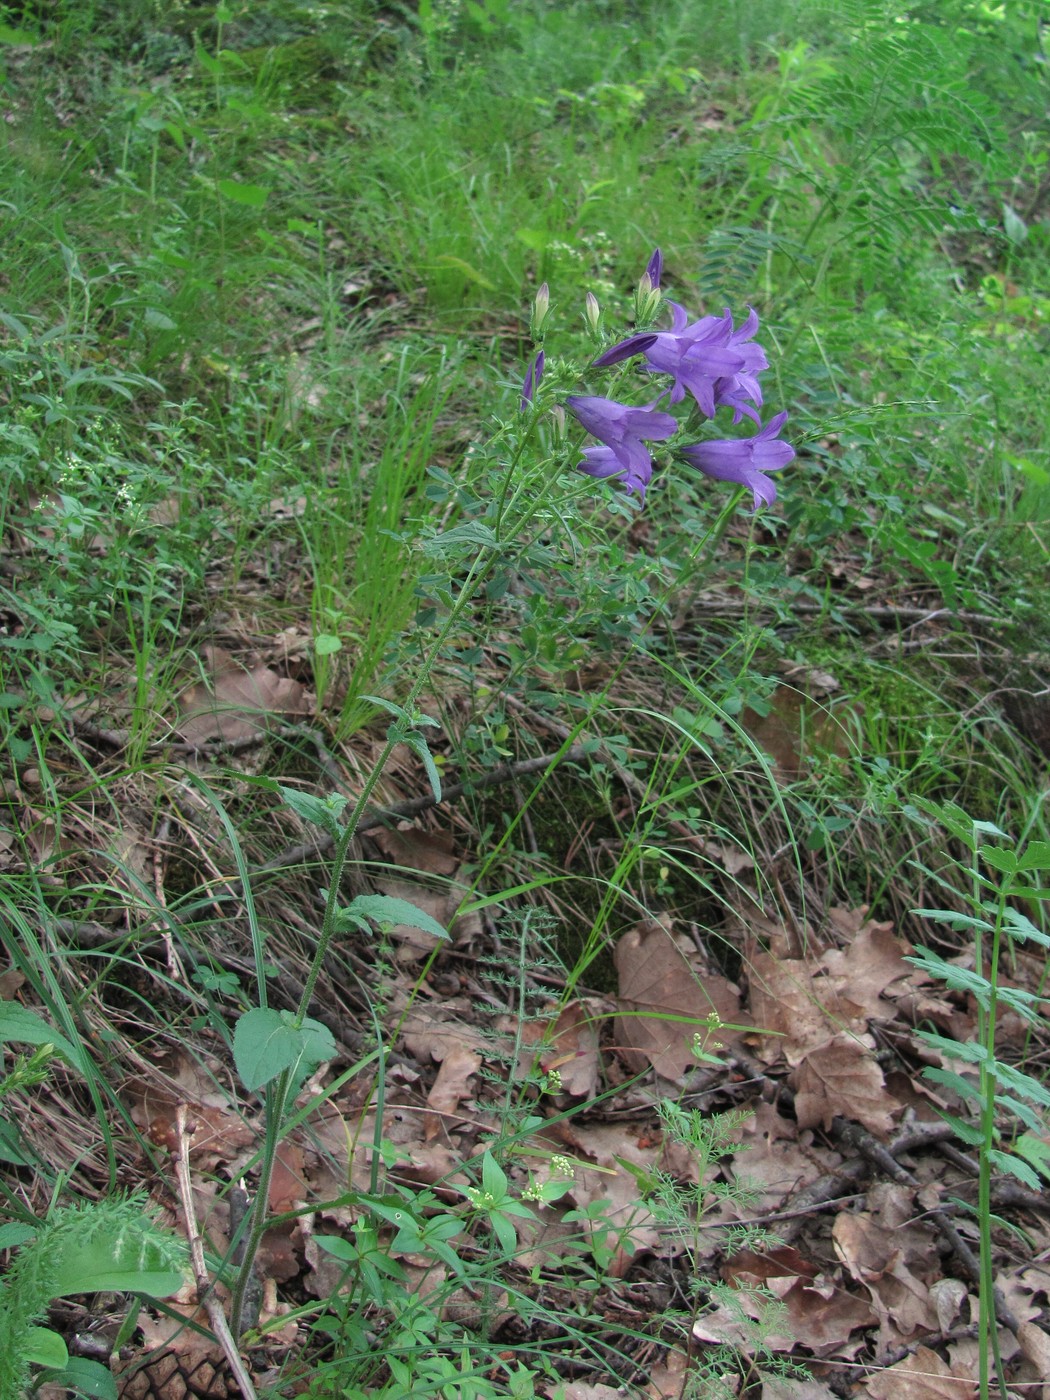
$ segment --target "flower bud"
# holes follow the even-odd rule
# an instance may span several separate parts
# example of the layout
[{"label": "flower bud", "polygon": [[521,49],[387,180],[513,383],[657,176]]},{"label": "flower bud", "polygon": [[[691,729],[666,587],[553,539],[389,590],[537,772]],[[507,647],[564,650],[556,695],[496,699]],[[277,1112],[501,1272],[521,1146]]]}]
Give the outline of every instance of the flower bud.
[{"label": "flower bud", "polygon": [[530,331],[533,339],[537,340],[541,339],[549,316],[550,304],[550,296],[548,283],[544,281],[539,288],[534,298],[532,312]]},{"label": "flower bud", "polygon": [[587,328],[596,339],[599,335],[601,311],[599,304],[594,294],[588,291],[585,300],[584,320]]},{"label": "flower bud", "polygon": [[525,413],[532,404],[534,393],[540,382],[544,371],[545,356],[541,349],[529,366],[524,380],[521,401],[521,411]]}]

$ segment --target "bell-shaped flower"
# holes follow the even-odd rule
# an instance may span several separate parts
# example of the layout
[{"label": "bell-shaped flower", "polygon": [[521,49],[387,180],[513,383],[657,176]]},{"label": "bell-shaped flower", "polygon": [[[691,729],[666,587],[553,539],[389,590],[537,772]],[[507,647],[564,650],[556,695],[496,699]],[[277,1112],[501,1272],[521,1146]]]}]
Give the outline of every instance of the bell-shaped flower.
[{"label": "bell-shaped flower", "polygon": [[755,510],[762,503],[771,507],[777,496],[776,486],[768,474],[785,468],[796,456],[795,448],[778,437],[788,413],[782,412],[774,417],[750,439],[718,440],[700,443],[681,449],[678,455],[691,465],[713,479],[735,483],[752,490]]},{"label": "bell-shaped flower", "polygon": [[672,328],[666,332],[644,332],[630,337],[609,349],[594,362],[597,367],[608,366],[644,352],[646,359],[643,368],[648,372],[670,374],[674,379],[669,398],[671,404],[680,402],[689,391],[707,417],[714,416],[716,405],[716,385],[720,381],[732,382],[738,373],[745,370],[747,357],[730,346],[733,328],[731,315],[727,312],[724,317],[709,316],[693,323],[689,323],[687,311],[675,303],[669,301],[672,311]]},{"label": "bell-shaped flower", "polygon": [[673,416],[655,409],[655,403],[646,407],[631,407],[606,398],[589,396],[571,396],[566,399],[566,406],[588,433],[599,440],[601,446],[584,448],[579,470],[595,478],[617,477],[626,490],[636,492],[643,502],[653,471],[651,455],[643,443],[647,440],[666,440],[677,431],[677,423]]},{"label": "bell-shaped flower", "polygon": [[727,308],[722,316],[708,316],[691,323],[684,308],[671,301],[672,327],[667,332],[642,332],[628,338],[607,350],[593,363],[600,368],[643,354],[646,358],[643,368],[650,373],[668,373],[674,379],[668,402],[679,403],[688,391],[706,416],[713,417],[717,406],[732,407],[736,423],[744,413],[758,421],[758,415],[747,403],[762,404],[757,375],[769,366],[764,349],[752,339],[759,326],[757,314],[750,308],[747,320],[735,330],[731,313]]}]

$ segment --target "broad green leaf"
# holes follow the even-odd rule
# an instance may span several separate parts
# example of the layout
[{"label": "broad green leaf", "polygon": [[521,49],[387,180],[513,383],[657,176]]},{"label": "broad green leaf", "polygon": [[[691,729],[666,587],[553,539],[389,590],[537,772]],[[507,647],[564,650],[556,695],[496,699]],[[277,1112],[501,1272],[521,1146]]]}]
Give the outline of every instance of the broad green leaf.
[{"label": "broad green leaf", "polygon": [[1032,841],[1027,846],[1018,863],[1018,870],[1022,871],[1031,870],[1050,870],[1050,842],[1040,841]]},{"label": "broad green leaf", "polygon": [[428,933],[442,940],[448,940],[448,931],[431,916],[408,901],[397,897],[376,894],[358,896],[344,909],[340,911],[340,923],[348,920],[363,928],[365,920],[389,927],[406,925]]},{"label": "broad green leaf", "polygon": [[485,1152],[482,1161],[482,1184],[483,1190],[494,1198],[500,1200],[507,1195],[508,1181],[506,1174],[490,1152]]},{"label": "broad green leaf", "polygon": [[33,46],[40,42],[39,36],[30,31],[9,26],[5,24],[0,24],[0,44],[12,46]]},{"label": "broad green leaf", "polygon": [[296,1027],[294,1013],[280,1012],[270,1008],[254,1008],[239,1019],[234,1034],[234,1058],[238,1074],[247,1090],[255,1090],[270,1082],[286,1070],[295,1068],[302,1062],[312,1067],[334,1057],[337,1048],[331,1032],[319,1022],[307,1017],[301,1027]]},{"label": "broad green leaf", "polygon": [[249,207],[260,208],[265,204],[271,191],[258,185],[220,178],[217,182],[217,188],[222,195],[233,202]]},{"label": "broad green leaf", "polygon": [[27,1346],[27,1355],[31,1363],[37,1366],[53,1369],[65,1369],[69,1359],[67,1348],[62,1337],[52,1329],[40,1326],[35,1326],[30,1329]]},{"label": "broad green leaf", "polygon": [[36,1045],[53,1044],[56,1052],[73,1065],[83,1070],[84,1064],[84,1053],[81,1047],[74,1045],[39,1016],[16,1002],[0,1000],[0,1044],[7,1041]]},{"label": "broad green leaf", "polygon": [[315,653],[319,656],[326,656],[334,654],[342,650],[343,644],[340,638],[332,634],[321,633],[314,637],[314,645]]},{"label": "broad green leaf", "polygon": [[162,1242],[150,1239],[147,1229],[128,1230],[125,1224],[108,1229],[88,1228],[77,1234],[63,1232],[48,1242],[50,1267],[53,1271],[54,1296],[69,1296],[100,1291],[137,1292],[160,1298],[170,1296],[183,1286],[184,1272],[171,1264],[172,1251],[181,1252],[181,1242],[172,1236]]},{"label": "broad green leaf", "polygon": [[1016,854],[1010,849],[985,846],[981,850],[981,857],[985,864],[1002,873],[1010,875],[1014,874],[1018,868],[1018,860]]},{"label": "broad green leaf", "polygon": [[37,1231],[34,1227],[20,1222],[8,1222],[0,1227],[0,1250],[13,1249],[36,1237]]},{"label": "broad green leaf", "polygon": [[277,1010],[270,1008],[254,1008],[239,1018],[235,1029],[233,1049],[236,1069],[241,1081],[248,1090],[254,1090],[270,1082],[296,1063],[302,1050],[301,1038],[285,1022]]},{"label": "broad green leaf", "polygon": [[80,1357],[70,1357],[58,1376],[49,1376],[49,1381],[63,1386],[85,1396],[96,1397],[100,1400],[117,1400],[118,1395],[116,1378],[109,1368],[96,1361]]}]

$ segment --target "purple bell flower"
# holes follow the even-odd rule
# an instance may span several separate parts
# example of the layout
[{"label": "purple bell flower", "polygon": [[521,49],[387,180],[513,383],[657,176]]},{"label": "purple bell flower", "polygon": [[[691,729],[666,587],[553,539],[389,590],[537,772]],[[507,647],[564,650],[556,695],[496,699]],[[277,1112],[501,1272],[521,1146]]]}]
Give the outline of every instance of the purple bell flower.
[{"label": "purple bell flower", "polygon": [[618,477],[625,490],[636,492],[642,502],[653,472],[652,458],[643,440],[662,440],[672,437],[678,428],[673,415],[655,410],[655,404],[642,408],[625,405],[602,397],[569,396],[565,404],[589,434],[597,438],[602,445],[583,448],[583,459],[578,465],[579,470],[595,478]]},{"label": "purple bell flower", "polygon": [[767,474],[785,468],[796,456],[795,448],[778,437],[787,417],[787,412],[780,412],[749,439],[719,440],[700,443],[681,449],[679,455],[692,466],[713,479],[730,482],[749,488],[753,493],[755,510],[761,503],[772,507],[777,495],[776,486]]},{"label": "purple bell flower", "polygon": [[689,392],[707,417],[713,417],[717,406],[732,406],[737,423],[744,412],[758,421],[758,415],[745,405],[748,400],[760,405],[762,401],[757,375],[769,366],[764,349],[752,340],[759,321],[753,309],[740,329],[734,329],[731,312],[727,309],[722,316],[708,316],[690,324],[686,309],[671,301],[672,323],[671,331],[638,333],[610,348],[593,363],[600,368],[645,353],[645,371],[670,374],[674,381],[668,402],[679,403]]}]

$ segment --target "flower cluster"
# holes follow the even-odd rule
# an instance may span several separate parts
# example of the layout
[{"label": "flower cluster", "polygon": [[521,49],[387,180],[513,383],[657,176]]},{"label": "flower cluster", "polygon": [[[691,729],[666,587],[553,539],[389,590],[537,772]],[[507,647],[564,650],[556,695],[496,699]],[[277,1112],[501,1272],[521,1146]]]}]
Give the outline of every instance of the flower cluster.
[{"label": "flower cluster", "polygon": [[[691,322],[685,308],[671,301],[671,329],[639,331],[614,345],[594,359],[594,368],[605,368],[642,355],[642,371],[671,381],[646,407],[632,407],[601,396],[569,396],[565,406],[600,445],[584,447],[578,469],[595,478],[613,478],[643,501],[653,474],[653,460],[646,443],[667,440],[679,430],[675,417],[657,407],[665,397],[669,408],[690,397],[701,414],[710,420],[720,408],[731,409],[735,426],[746,416],[758,426],[750,438],[706,440],[676,449],[676,456],[709,477],[751,489],[755,507],[774,504],[777,492],[770,474],[787,466],[796,456],[794,448],[778,436],[788,415],[780,412],[763,425],[759,411],[763,402],[759,376],[769,366],[764,348],[754,340],[760,322],[753,309],[738,328],[729,310]],[[640,322],[650,321],[659,309],[662,256],[656,249],[639,283],[636,308]],[[542,370],[542,353],[529,371],[523,403],[529,402]]]}]

